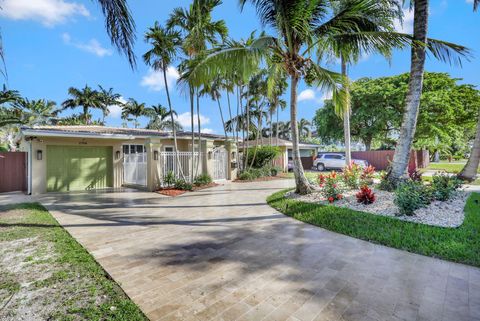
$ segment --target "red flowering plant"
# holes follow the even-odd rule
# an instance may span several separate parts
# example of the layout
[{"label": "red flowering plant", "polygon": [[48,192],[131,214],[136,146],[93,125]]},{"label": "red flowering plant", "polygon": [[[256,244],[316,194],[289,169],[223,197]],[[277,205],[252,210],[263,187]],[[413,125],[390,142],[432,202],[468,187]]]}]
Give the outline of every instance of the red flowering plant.
[{"label": "red flowering plant", "polygon": [[352,163],[344,168],[342,177],[345,184],[347,186],[352,189],[356,189],[359,187],[360,183],[360,178],[362,174],[362,170],[360,166],[352,162]]},{"label": "red flowering plant", "polygon": [[375,167],[374,167],[371,165],[368,166],[364,168],[360,177],[361,184],[362,186],[366,184],[369,185],[373,183],[373,180],[375,176]]},{"label": "red flowering plant", "polygon": [[360,189],[360,191],[356,194],[356,198],[358,203],[362,203],[366,205],[371,204],[375,201],[376,197],[371,188],[370,189],[367,185],[363,185]]},{"label": "red flowering plant", "polygon": [[341,184],[339,184],[340,179],[336,172],[332,171],[330,174],[326,175],[320,174],[318,178],[319,185],[321,189],[320,193],[321,193],[323,197],[329,201],[329,203],[333,203],[334,201],[339,200],[343,198]]}]

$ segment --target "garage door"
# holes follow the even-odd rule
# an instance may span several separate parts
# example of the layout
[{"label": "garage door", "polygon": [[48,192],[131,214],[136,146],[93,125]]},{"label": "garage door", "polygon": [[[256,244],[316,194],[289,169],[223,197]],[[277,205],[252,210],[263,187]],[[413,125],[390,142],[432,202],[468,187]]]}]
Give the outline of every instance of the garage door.
[{"label": "garage door", "polygon": [[58,191],[62,192],[69,191],[78,191],[104,188],[113,186],[113,174],[112,147],[82,146],[57,146],[51,145],[47,147],[47,191]]}]

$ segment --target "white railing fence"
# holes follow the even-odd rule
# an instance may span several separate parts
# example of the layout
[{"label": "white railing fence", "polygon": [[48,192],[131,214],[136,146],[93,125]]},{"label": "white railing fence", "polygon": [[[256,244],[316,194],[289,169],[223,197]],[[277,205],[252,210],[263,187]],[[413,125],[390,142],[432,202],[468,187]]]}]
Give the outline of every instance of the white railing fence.
[{"label": "white railing fence", "polygon": [[[182,171],[184,176],[187,181],[190,181],[191,176],[190,176],[192,161],[194,162],[194,173],[201,174],[203,166],[202,165],[203,161],[202,157],[202,153],[196,152],[193,153],[193,158],[191,152],[177,152],[179,160],[179,163],[177,160],[174,152],[159,152],[159,160],[161,168],[162,178],[162,185],[165,178],[169,172],[173,172],[176,179],[183,177],[181,176]],[[198,168],[197,172],[197,164],[199,161]]]}]

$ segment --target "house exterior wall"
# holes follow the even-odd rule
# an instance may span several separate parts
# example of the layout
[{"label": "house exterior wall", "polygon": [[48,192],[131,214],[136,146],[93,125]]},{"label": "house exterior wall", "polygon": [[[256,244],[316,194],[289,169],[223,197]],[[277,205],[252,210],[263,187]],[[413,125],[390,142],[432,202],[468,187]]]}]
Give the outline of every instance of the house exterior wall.
[{"label": "house exterior wall", "polygon": [[[150,191],[157,190],[161,185],[161,181],[163,176],[161,161],[155,159],[155,151],[159,154],[164,151],[165,146],[173,146],[173,139],[155,138],[141,138],[125,140],[113,139],[80,138],[62,137],[42,137],[38,136],[30,141],[23,139],[20,144],[20,150],[28,153],[32,152],[30,173],[32,177],[31,182],[31,192],[33,195],[47,193],[47,159],[48,161],[47,145],[84,146],[107,146],[112,147],[113,173],[113,187],[118,188],[123,186],[123,144],[137,144],[146,146],[147,156],[147,184],[146,189]],[[213,160],[208,158],[209,153],[215,145],[221,145],[226,143],[224,141],[207,139],[202,141],[202,155],[198,173],[213,173]],[[229,150],[228,169],[228,179],[236,179],[236,169],[232,168],[231,163],[232,152],[237,152],[235,143],[227,142],[227,149]],[[191,144],[189,139],[182,138],[177,140],[178,146],[178,150],[182,152],[189,152]],[[36,155],[38,150],[42,150],[42,159],[38,161]],[[120,153],[120,157],[116,158],[117,151]]]}]

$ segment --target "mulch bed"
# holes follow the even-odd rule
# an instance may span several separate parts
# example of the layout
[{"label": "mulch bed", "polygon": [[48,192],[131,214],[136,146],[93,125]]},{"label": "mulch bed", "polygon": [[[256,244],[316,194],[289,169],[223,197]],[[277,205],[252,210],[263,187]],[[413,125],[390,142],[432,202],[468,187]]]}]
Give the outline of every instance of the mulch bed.
[{"label": "mulch bed", "polygon": [[[189,191],[185,190],[182,190],[174,188],[162,188],[158,190],[155,192],[166,196],[175,197],[183,194]],[[193,191],[197,191],[213,187],[220,185],[218,184],[213,182],[211,183],[199,186],[194,186],[192,190]]]}]

